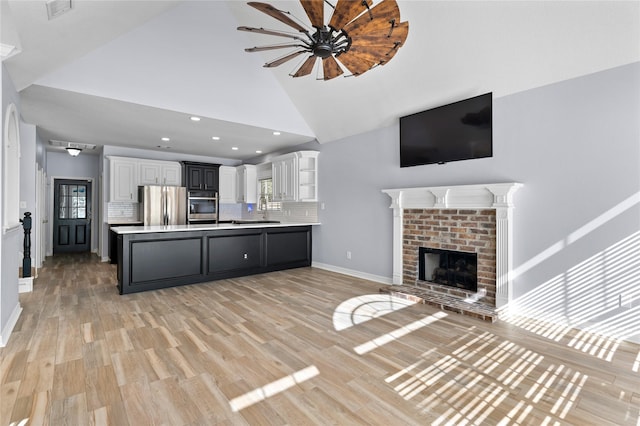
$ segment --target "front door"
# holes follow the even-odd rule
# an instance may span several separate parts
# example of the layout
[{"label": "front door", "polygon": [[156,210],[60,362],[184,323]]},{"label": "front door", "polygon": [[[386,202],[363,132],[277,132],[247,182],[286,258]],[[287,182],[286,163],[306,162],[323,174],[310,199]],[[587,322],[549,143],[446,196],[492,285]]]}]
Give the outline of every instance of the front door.
[{"label": "front door", "polygon": [[83,180],[54,179],[54,222],[53,249],[54,253],[90,251],[91,233],[91,182]]}]

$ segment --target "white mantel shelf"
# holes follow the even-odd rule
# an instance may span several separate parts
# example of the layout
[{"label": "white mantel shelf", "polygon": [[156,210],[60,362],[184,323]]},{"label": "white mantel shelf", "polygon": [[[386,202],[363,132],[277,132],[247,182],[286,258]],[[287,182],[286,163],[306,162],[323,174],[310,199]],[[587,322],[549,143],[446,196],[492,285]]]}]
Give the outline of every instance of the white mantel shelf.
[{"label": "white mantel shelf", "polygon": [[512,223],[513,195],[517,189],[521,187],[521,183],[513,182],[509,183],[500,183],[465,185],[390,189],[381,190],[392,198],[391,207],[393,212],[393,284],[403,284],[403,209],[479,209],[484,208],[496,210],[496,308],[506,307],[511,299],[512,291],[511,273],[512,267]]}]

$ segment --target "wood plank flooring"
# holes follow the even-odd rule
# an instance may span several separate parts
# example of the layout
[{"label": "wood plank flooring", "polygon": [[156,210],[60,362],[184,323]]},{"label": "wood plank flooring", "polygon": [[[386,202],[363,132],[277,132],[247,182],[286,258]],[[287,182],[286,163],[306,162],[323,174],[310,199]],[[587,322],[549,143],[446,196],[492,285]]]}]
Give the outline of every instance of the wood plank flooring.
[{"label": "wood plank flooring", "polygon": [[640,425],[640,346],[525,321],[491,323],[419,305],[377,294],[380,284],[312,268],[307,268],[121,296],[116,292],[116,266],[99,262],[96,256],[86,254],[49,257],[34,284],[34,292],[20,295],[23,312],[6,348],[0,349],[0,424],[5,425],[302,425],[549,424]]}]

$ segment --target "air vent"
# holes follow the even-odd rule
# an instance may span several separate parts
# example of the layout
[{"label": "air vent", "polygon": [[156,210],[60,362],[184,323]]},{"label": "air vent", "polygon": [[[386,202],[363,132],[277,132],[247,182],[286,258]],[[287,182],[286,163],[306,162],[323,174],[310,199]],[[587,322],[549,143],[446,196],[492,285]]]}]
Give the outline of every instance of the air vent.
[{"label": "air vent", "polygon": [[53,140],[49,140],[49,144],[52,146],[67,148],[75,148],[83,150],[94,150],[96,147],[96,145],[90,144],[80,143],[76,143],[67,141]]},{"label": "air vent", "polygon": [[59,16],[69,11],[72,7],[71,0],[51,0],[46,3],[48,18],[50,20]]}]

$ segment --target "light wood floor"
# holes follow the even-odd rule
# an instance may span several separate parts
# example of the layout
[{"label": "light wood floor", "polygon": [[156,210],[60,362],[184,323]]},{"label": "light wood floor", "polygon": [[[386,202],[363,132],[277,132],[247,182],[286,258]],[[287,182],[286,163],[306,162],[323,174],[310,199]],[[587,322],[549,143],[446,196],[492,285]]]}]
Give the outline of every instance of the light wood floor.
[{"label": "light wood floor", "polygon": [[378,294],[379,284],[312,268],[308,268],[122,296],[116,292],[116,268],[88,254],[49,257],[31,293],[20,295],[23,312],[6,348],[0,349],[1,425],[16,424],[86,425],[97,424],[126,425],[294,425],[555,424],[639,425],[640,403],[640,346],[523,321],[488,323],[421,305],[403,307],[403,303]]}]

